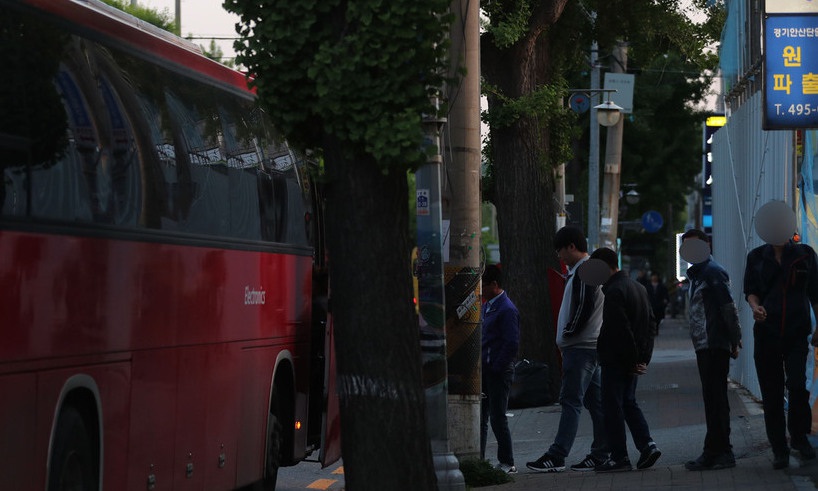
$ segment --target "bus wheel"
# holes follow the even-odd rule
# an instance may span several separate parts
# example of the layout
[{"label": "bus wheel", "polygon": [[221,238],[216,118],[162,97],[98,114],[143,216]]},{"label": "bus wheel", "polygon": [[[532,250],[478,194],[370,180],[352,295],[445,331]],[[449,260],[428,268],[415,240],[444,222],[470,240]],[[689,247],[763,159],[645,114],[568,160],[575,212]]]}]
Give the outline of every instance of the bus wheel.
[{"label": "bus wheel", "polygon": [[98,463],[94,455],[84,420],[76,408],[68,406],[61,411],[57,422],[57,426],[52,449],[48,487],[48,491],[98,491]]},{"label": "bus wheel", "polygon": [[280,465],[280,454],[283,438],[283,433],[281,424],[276,414],[271,411],[268,415],[268,442],[267,455],[265,465],[265,474],[263,482],[263,491],[274,491],[276,485],[278,472]]}]

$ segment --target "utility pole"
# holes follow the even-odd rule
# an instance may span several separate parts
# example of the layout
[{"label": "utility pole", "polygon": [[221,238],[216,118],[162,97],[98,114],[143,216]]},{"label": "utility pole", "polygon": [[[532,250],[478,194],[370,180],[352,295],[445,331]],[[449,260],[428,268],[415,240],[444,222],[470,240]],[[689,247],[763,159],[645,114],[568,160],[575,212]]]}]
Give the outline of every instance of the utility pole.
[{"label": "utility pole", "polygon": [[[599,208],[599,125],[597,119],[597,111],[594,96],[599,93],[600,85],[600,69],[598,63],[598,42],[594,40],[591,47],[590,57],[591,71],[591,92],[589,161],[588,208],[588,244],[589,250],[595,249],[599,242],[600,213]],[[596,12],[591,12],[591,19],[594,24],[596,19]]]},{"label": "utility pole", "polygon": [[450,224],[448,238],[448,257],[445,263],[446,297],[446,331],[448,354],[449,388],[448,407],[451,450],[460,458],[479,457],[480,437],[479,433],[481,381],[479,367],[479,357],[481,350],[480,240],[481,232],[480,207],[481,148],[480,119],[479,2],[467,0],[453,0],[450,8],[455,17],[450,30],[450,76],[456,75],[462,66],[467,70],[458,85],[449,87],[446,96],[451,107],[444,137],[446,181],[444,188],[443,218]]},{"label": "utility pole", "polygon": [[[616,250],[617,246],[619,202],[623,130],[624,126],[624,118],[620,118],[616,124],[608,128],[606,146],[605,169],[603,187],[603,200],[601,216],[601,229],[599,246],[607,247]],[[627,65],[627,45],[619,41],[613,53],[612,73],[624,73]]]}]

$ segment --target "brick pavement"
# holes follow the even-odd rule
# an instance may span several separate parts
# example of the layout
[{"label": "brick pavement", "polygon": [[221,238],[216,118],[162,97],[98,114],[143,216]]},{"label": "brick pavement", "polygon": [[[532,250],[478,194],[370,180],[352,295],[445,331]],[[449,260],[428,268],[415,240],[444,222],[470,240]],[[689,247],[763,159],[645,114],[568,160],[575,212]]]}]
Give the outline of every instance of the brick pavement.
[{"label": "brick pavement", "polygon": [[[792,456],[789,470],[777,471],[772,469],[772,454],[767,443],[760,404],[741,386],[731,386],[730,391],[732,442],[737,460],[736,468],[714,471],[692,472],[685,470],[683,463],[701,454],[705,432],[704,415],[695,357],[687,331],[686,320],[668,318],[663,324],[656,342],[655,354],[648,373],[640,381],[636,396],[651,428],[651,433],[663,454],[655,466],[648,470],[609,474],[567,471],[560,473],[548,474],[531,471],[524,464],[539,457],[552,442],[558,425],[560,409],[558,405],[535,408],[509,410],[516,465],[519,470],[511,484],[478,488],[482,490],[520,491],[556,489],[575,490],[665,489],[700,490],[796,490],[815,489],[818,481],[818,460],[802,463]],[[591,443],[591,424],[586,412],[582,414],[577,438],[565,465],[579,462],[588,451]],[[487,457],[496,456],[496,444],[490,431]],[[632,462],[636,461],[638,454],[629,436],[629,449]],[[811,436],[813,446],[818,446],[818,440]]]}]

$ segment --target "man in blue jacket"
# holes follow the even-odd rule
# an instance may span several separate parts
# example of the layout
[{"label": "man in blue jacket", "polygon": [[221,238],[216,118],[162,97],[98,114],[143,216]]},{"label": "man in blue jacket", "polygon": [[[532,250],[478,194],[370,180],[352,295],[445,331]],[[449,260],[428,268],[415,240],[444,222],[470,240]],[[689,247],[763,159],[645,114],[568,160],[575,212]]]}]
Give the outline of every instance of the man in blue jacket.
[{"label": "man in blue jacket", "polygon": [[730,281],[727,272],[709,254],[709,236],[699,229],[690,229],[682,235],[683,248],[687,241],[700,240],[705,253],[699,258],[689,258],[694,264],[686,270],[689,281],[689,319],[690,335],[695,349],[702,388],[706,422],[706,431],[703,452],[697,459],[689,461],[685,464],[686,469],[693,471],[715,470],[734,467],[735,459],[730,441],[730,412],[727,389],[730,357],[737,358],[741,345],[741,331],[736,307],[730,291]]},{"label": "man in blue jacket", "polygon": [[498,444],[497,455],[499,468],[509,473],[517,473],[514,461],[511,436],[506,415],[508,400],[514,372],[514,363],[519,347],[519,312],[502,288],[503,282],[502,271],[495,265],[488,265],[483,273],[481,290],[484,297],[482,331],[482,386],[483,398],[481,406],[481,458],[485,458],[488,424],[489,420]]}]

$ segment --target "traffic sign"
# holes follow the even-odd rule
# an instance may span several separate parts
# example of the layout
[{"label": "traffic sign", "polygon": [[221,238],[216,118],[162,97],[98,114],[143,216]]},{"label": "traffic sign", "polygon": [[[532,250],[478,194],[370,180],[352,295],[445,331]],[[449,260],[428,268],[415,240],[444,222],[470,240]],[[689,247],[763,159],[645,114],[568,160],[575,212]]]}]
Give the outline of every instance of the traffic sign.
[{"label": "traffic sign", "polygon": [[646,232],[653,233],[658,232],[662,228],[663,224],[663,220],[662,215],[658,212],[654,210],[651,210],[644,213],[641,218],[641,223]]}]

